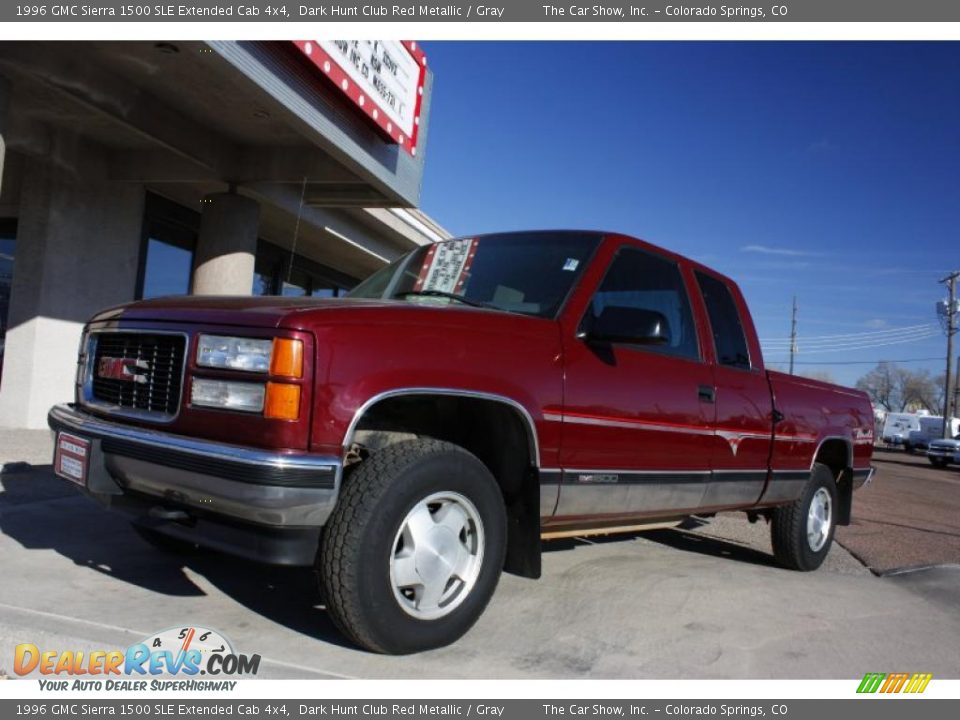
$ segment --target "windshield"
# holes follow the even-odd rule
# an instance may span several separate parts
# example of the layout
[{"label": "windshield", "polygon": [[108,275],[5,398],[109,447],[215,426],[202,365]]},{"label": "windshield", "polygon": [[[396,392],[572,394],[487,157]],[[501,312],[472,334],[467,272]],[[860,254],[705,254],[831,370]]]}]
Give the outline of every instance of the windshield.
[{"label": "windshield", "polygon": [[376,273],[347,295],[353,298],[401,299],[416,302],[462,303],[547,318],[554,318],[589,260],[600,239],[596,233],[560,232],[531,232],[457,239],[420,247]]}]

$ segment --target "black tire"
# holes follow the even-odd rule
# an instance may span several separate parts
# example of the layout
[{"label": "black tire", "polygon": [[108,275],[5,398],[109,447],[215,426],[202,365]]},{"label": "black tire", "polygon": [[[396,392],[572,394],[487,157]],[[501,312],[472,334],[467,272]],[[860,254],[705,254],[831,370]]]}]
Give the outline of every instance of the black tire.
[{"label": "black tire", "polygon": [[201,548],[197,545],[188,541],[169,536],[149,527],[139,524],[135,521],[130,524],[134,530],[142,539],[155,548],[169,554],[182,555],[191,555],[201,553]]},{"label": "black tire", "polygon": [[908,454],[912,455],[915,451],[914,446],[909,443],[904,443],[904,451]]},{"label": "black tire", "polygon": [[[837,491],[836,484],[832,471],[823,464],[815,463],[809,480],[800,498],[788,505],[775,508],[772,515],[771,534],[774,555],[778,563],[786,568],[801,571],[811,571],[819,568],[829,551],[832,544],[836,525],[837,507]],[[821,547],[814,549],[808,539],[808,515],[813,501],[820,491],[824,491],[829,498],[829,525],[826,538]]]},{"label": "black tire", "polygon": [[929,461],[933,467],[940,469],[946,468],[948,464],[947,460],[943,458],[929,457]]},{"label": "black tire", "polygon": [[[345,482],[339,500],[326,525],[317,560],[317,569],[328,612],[334,623],[350,640],[371,651],[390,654],[406,654],[449,645],[468,631],[483,612],[496,587],[503,566],[506,540],[506,514],[501,492],[491,473],[476,457],[454,444],[423,438],[394,444],[372,454]],[[457,493],[471,501],[482,523],[483,551],[476,580],[457,606],[442,617],[427,620],[412,616],[398,601],[391,579],[391,565],[402,524],[413,508],[435,493]]]}]

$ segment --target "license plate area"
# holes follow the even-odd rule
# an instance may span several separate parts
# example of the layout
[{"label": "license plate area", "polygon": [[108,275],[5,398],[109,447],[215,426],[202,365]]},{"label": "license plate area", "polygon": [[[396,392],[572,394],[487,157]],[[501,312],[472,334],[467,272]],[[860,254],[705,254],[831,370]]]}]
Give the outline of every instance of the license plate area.
[{"label": "license plate area", "polygon": [[86,488],[89,472],[92,444],[90,440],[65,432],[57,432],[54,461],[54,471],[55,475]]}]

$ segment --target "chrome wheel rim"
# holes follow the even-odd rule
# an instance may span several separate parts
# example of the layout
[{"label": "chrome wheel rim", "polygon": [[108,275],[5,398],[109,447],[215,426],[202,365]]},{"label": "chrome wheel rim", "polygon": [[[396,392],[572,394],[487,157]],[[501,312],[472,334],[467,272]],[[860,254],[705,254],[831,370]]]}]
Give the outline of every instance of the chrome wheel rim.
[{"label": "chrome wheel rim", "polygon": [[407,513],[395,537],[390,560],[390,582],[397,602],[406,613],[421,620],[434,620],[450,614],[466,599],[476,583],[482,566],[484,547],[484,528],[477,509],[469,499],[457,492],[437,492],[421,500]]},{"label": "chrome wheel rim", "polygon": [[807,529],[807,538],[810,549],[815,552],[820,551],[826,543],[830,533],[832,518],[832,506],[830,494],[825,488],[819,488],[812,498],[808,514]]}]

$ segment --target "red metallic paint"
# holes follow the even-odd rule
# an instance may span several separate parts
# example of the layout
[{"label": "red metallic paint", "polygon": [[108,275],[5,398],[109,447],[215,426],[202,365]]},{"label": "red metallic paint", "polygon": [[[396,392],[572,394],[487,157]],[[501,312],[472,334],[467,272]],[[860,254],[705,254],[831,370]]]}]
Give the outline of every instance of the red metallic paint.
[{"label": "red metallic paint", "polygon": [[[151,300],[106,311],[95,317],[93,325],[183,330],[192,333],[182,412],[165,429],[175,433],[246,445],[320,453],[342,453],[347,433],[359,410],[377,395],[404,388],[443,388],[506,396],[524,407],[535,423],[542,468],[695,470],[780,470],[809,468],[821,440],[839,436],[853,448],[853,467],[866,468],[871,458],[873,418],[870,402],[861,392],[765,370],[755,328],[740,291],[732,281],[688,259],[628,236],[607,235],[555,321],[457,305],[436,306],[398,301],[336,299],[183,297]],[[698,330],[701,360],[678,359],[639,348],[614,347],[604,360],[576,336],[582,317],[614,253],[623,245],[637,246],[679,263]],[[195,333],[206,332],[263,337],[281,335],[304,340],[307,361],[302,380],[303,413],[300,422],[270,421],[257,416],[189,407],[189,385],[192,376],[243,379],[247,374],[195,367]],[[717,366],[708,317],[693,272],[706,272],[725,282],[732,291],[747,337],[753,370]],[[707,403],[697,397],[700,384],[716,386],[717,403]],[[776,407],[786,418],[773,428],[771,389]]]}]

